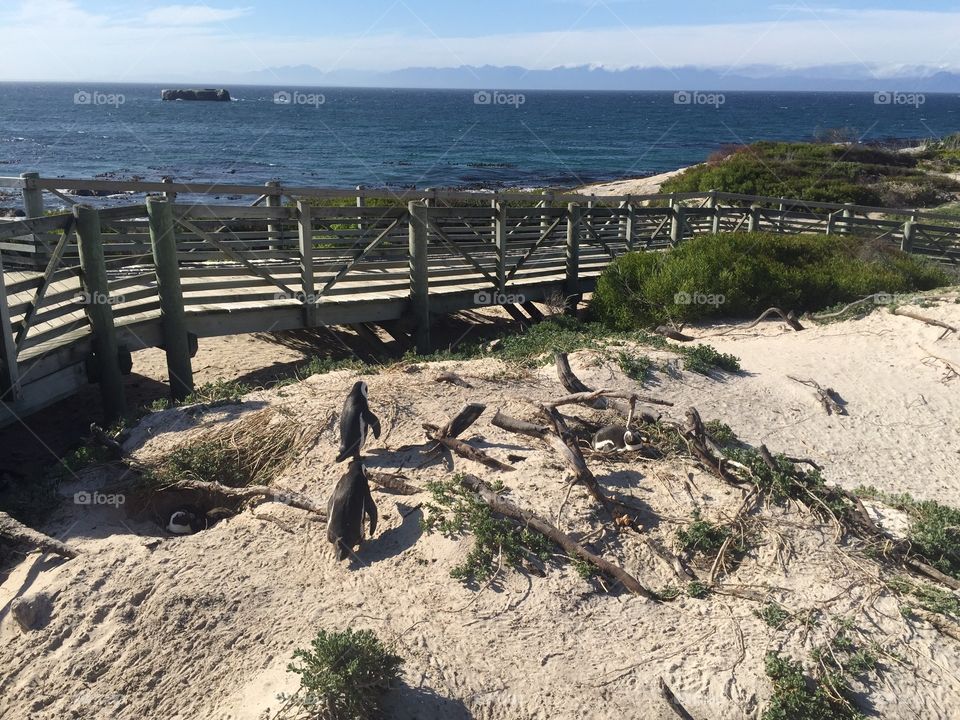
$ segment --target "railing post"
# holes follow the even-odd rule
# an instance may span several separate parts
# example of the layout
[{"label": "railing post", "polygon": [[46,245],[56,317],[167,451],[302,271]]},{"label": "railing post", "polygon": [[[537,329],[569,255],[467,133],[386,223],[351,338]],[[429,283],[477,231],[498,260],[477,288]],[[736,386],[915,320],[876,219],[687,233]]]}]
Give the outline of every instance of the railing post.
[{"label": "railing post", "polygon": [[713,211],[712,215],[711,230],[712,234],[716,235],[720,232],[721,209],[718,200],[716,190],[713,189],[709,191],[709,197],[708,206]]},{"label": "railing post", "polygon": [[567,314],[575,314],[577,306],[582,293],[579,275],[579,246],[582,209],[577,203],[569,203],[567,210],[567,232],[565,257],[566,261],[565,295],[573,300],[567,307]]},{"label": "railing post", "polygon": [[498,289],[501,294],[506,294],[506,266],[507,244],[507,205],[503,201],[497,204],[495,234],[497,254],[497,277]]},{"label": "railing post", "polygon": [[[365,196],[362,194],[366,187],[363,184],[355,186],[358,193],[356,200],[356,208],[362,208],[366,207]],[[364,230],[363,216],[358,215],[357,220],[357,229],[362,234]]]},{"label": "railing post", "polygon": [[[171,202],[175,202],[178,193],[171,191],[165,191],[164,196],[167,200]],[[165,176],[160,180],[164,184],[173,184],[173,179]]]},{"label": "railing post", "polygon": [[0,253],[0,399],[8,403],[18,400],[21,394],[16,346],[11,321],[5,285],[5,278],[2,257]]},{"label": "railing post", "polygon": [[852,207],[849,203],[844,203],[842,215],[844,222],[842,227],[840,231],[843,234],[848,234],[850,230],[848,222],[854,215]]},{"label": "railing post", "polygon": [[749,218],[747,231],[750,233],[758,232],[761,221],[761,207],[757,204],[751,204],[749,211]]},{"label": "railing post", "polygon": [[784,231],[784,214],[786,211],[785,197],[781,196],[780,201],[778,208],[780,214],[778,220],[778,233],[782,234]]},{"label": "railing post", "polygon": [[174,400],[184,400],[194,389],[188,332],[177,256],[176,233],[171,205],[168,200],[150,196],[146,202],[149,221],[149,229],[160,303],[163,346],[166,356],[171,396]]},{"label": "railing post", "polygon": [[39,173],[35,172],[29,172],[19,175],[24,184],[21,191],[22,195],[23,208],[26,218],[44,217],[44,206],[43,191],[38,187]]},{"label": "railing post", "polygon": [[915,228],[915,224],[913,220],[908,220],[904,223],[902,231],[903,235],[901,246],[901,251],[908,253],[912,252]]},{"label": "railing post", "polygon": [[633,250],[634,237],[635,233],[636,217],[635,208],[629,197],[625,204],[626,205],[627,213],[625,227],[625,237],[626,247],[628,252]]},{"label": "railing post", "polygon": [[412,321],[415,325],[415,342],[417,353],[426,354],[431,350],[430,336],[428,230],[427,218],[429,210],[426,205],[410,202],[408,208],[410,217],[409,230],[410,284],[410,313]]},{"label": "railing post", "polygon": [[92,328],[94,352],[106,424],[112,424],[123,417],[125,410],[124,392],[110,296],[101,236],[99,212],[88,205],[78,204],[73,207],[79,250],[82,284],[87,294],[85,312]]},{"label": "railing post", "polygon": [[670,233],[671,241],[671,245],[675,246],[682,241],[685,231],[685,208],[678,204],[672,207],[671,229]]},{"label": "railing post", "polygon": [[[269,234],[277,234],[276,238],[271,237],[269,248],[271,250],[275,250],[283,246],[283,227],[281,222],[268,221],[267,230]],[[268,193],[266,197],[266,206],[269,208],[280,208],[282,205],[282,196],[279,194],[270,194]],[[277,181],[268,181],[264,186],[270,189],[280,188],[280,183]]]},{"label": "railing post", "polygon": [[304,307],[304,324],[308,327],[315,327],[316,301],[316,293],[313,262],[313,238],[311,206],[303,201],[297,201],[298,219],[298,237],[300,257],[301,285]]},{"label": "railing post", "polygon": [[435,188],[430,187],[425,189],[425,194],[423,202],[424,206],[429,208],[435,206],[435,195],[436,191]]},{"label": "railing post", "polygon": [[825,234],[828,235],[834,234],[835,230],[835,218],[836,212],[828,213]]},{"label": "railing post", "polygon": [[[542,208],[552,208],[554,195],[552,191],[542,191],[543,198],[542,203]],[[550,224],[550,220],[548,216],[542,214],[541,219],[540,230],[541,234],[549,228]]]}]

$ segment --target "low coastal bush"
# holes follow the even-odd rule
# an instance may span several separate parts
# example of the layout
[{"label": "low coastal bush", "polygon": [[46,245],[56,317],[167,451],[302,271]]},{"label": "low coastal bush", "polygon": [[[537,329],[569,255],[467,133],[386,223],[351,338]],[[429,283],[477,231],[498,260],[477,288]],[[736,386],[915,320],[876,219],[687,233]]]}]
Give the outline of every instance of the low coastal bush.
[{"label": "low coastal bush", "polygon": [[281,695],[280,699],[285,703],[278,717],[285,718],[323,718],[327,720],[361,720],[382,716],[382,696],[398,676],[404,660],[393,653],[369,630],[354,631],[348,628],[345,632],[320,631],[308,649],[299,649],[294,652],[294,662],[287,666],[289,671],[300,675],[301,686],[295,695]]},{"label": "low coastal bush", "polygon": [[892,207],[929,207],[942,203],[960,186],[950,178],[928,174],[918,156],[881,148],[852,144],[759,142],[718,152],[706,163],[691,168],[664,183],[661,192],[703,192],[711,190],[774,197],[784,197],[814,201]]},{"label": "low coastal bush", "polygon": [[685,322],[716,317],[752,317],[772,306],[799,312],[819,309],[879,292],[898,293],[930,289],[950,283],[948,275],[925,261],[880,244],[836,236],[738,233],[698,236],[667,252],[644,252],[624,254],[606,268],[597,285],[591,305],[591,316],[611,329],[624,330],[653,326],[666,321]]}]

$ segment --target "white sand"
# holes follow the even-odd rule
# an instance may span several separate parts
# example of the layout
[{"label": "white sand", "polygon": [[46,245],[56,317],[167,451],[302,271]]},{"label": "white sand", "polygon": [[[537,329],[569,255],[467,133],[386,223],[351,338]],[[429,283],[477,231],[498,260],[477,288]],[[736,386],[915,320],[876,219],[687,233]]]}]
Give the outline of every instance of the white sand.
[{"label": "white sand", "polygon": [[[376,492],[382,524],[351,565],[335,563],[321,523],[286,505],[267,503],[194,536],[175,538],[115,510],[66,505],[47,528],[84,552],[65,564],[30,553],[0,585],[0,718],[223,718],[255,720],[277,705],[275,694],[296,689],[297,677],[284,670],[294,648],[306,646],[317,629],[368,628],[395,644],[405,661],[402,687],[390,695],[390,718],[673,718],[656,689],[662,676],[695,718],[759,718],[772,690],[764,672],[764,654],[776,648],[809,662],[809,651],[847,615],[864,635],[903,661],[885,660],[885,673],[864,692],[883,718],[952,718],[960,704],[960,645],[921,621],[902,618],[897,600],[879,589],[877,563],[835,548],[831,528],[796,508],[767,508],[769,523],[742,564],[722,580],[723,586],[765,593],[793,612],[822,609],[821,621],[806,634],[802,622],[772,630],[753,614],[760,604],[727,594],[655,605],[623,593],[603,594],[567,565],[549,567],[546,577],[510,572],[479,596],[448,576],[470,544],[419,532],[419,512],[400,516],[425,496],[403,497]],[[939,341],[941,330],[882,310],[867,318],[793,332],[777,322],[708,341],[741,357],[745,375],[710,379],[684,372],[677,379],[658,371],[644,391],[676,402],[668,414],[678,418],[693,403],[706,419],[722,418],[746,440],[821,461],[828,480],[853,488],[861,483],[960,505],[960,379],[948,380],[944,363],[923,358],[931,351],[960,365],[960,340],[955,333]],[[475,385],[468,389],[433,382],[436,366],[367,376],[372,405],[385,431],[370,447],[369,466],[403,470],[415,484],[450,476],[441,464],[414,469],[423,459],[423,421],[441,422],[468,401],[488,403],[487,413],[464,435],[502,460],[509,452],[524,456],[517,472],[501,475],[515,501],[555,520],[566,491],[567,468],[546,445],[490,426],[495,409],[532,420],[528,399],[547,399],[563,393],[552,366],[524,376],[492,360],[445,364]],[[694,508],[683,479],[708,519],[733,514],[741,496],[688,460],[589,461],[601,484],[650,506],[639,520],[651,536],[669,545]],[[315,419],[337,411],[355,376],[343,371],[248,397],[244,406],[193,417],[178,409],[151,415],[136,429],[127,446],[143,459],[163,455],[197,431],[268,403]],[[330,427],[310,451],[276,481],[324,501],[344,467],[334,467],[336,431]],[[633,533],[593,538],[593,547],[655,589],[678,581]],[[591,386],[637,388],[610,360],[592,351],[572,355],[573,369]],[[600,526],[588,494],[574,487],[559,525],[577,538]],[[10,601],[52,595],[52,616],[26,633],[11,618]],[[788,373],[833,387],[848,403],[849,416],[828,418],[809,389],[785,378]],[[917,311],[960,326],[960,305],[949,303]],[[457,458],[455,467],[494,480],[494,472]],[[778,560],[776,532],[786,544]],[[89,480],[63,488],[70,495]],[[723,328],[694,331],[706,336]]]},{"label": "white sand", "polygon": [[575,189],[579,193],[586,194],[622,196],[627,195],[658,194],[663,183],[688,169],[684,167],[679,169],[641,178],[632,178],[588,185]]}]

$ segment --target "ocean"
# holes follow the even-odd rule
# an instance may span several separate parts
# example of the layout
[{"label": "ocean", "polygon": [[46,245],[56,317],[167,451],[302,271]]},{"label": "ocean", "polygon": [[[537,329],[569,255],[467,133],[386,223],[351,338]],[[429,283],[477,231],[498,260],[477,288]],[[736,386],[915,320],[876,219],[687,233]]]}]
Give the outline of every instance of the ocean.
[{"label": "ocean", "polygon": [[552,186],[570,187],[597,181],[653,174],[700,162],[721,146],[762,140],[811,140],[827,128],[850,128],[864,141],[938,137],[960,130],[960,96],[847,93],[704,93],[554,91],[369,89],[229,86],[233,102],[161,102],[161,85],[0,83],[0,177],[35,170],[48,177],[113,177],[260,184],[277,178],[287,184],[349,188],[361,184],[372,187],[518,188]]}]

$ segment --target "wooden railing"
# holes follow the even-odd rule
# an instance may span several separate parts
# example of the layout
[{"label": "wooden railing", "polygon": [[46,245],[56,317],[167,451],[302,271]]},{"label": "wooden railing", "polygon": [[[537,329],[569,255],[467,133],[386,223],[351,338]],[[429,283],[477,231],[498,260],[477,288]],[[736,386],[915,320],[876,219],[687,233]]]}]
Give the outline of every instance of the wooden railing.
[{"label": "wooden railing", "polygon": [[[321,190],[305,188],[234,186],[201,189],[187,184],[0,178],[0,185],[21,187],[28,210],[43,214],[43,191],[81,188],[163,193],[142,203],[99,209],[77,203],[68,213],[0,221],[0,423],[64,397],[86,382],[99,381],[109,415],[122,406],[121,372],[129,370],[131,351],[157,345],[166,348],[175,395],[182,396],[192,387],[189,356],[199,337],[325,325],[380,323],[396,338],[409,333],[419,351],[430,349],[430,316],[478,306],[575,296],[591,291],[599,274],[613,258],[627,251],[666,249],[696,234],[750,231],[853,234],[876,239],[954,266],[960,264],[960,226],[928,222],[936,215],[915,210],[870,208],[710,192],[637,198],[546,195]],[[250,206],[199,203],[195,200],[215,192],[255,196]]]}]

